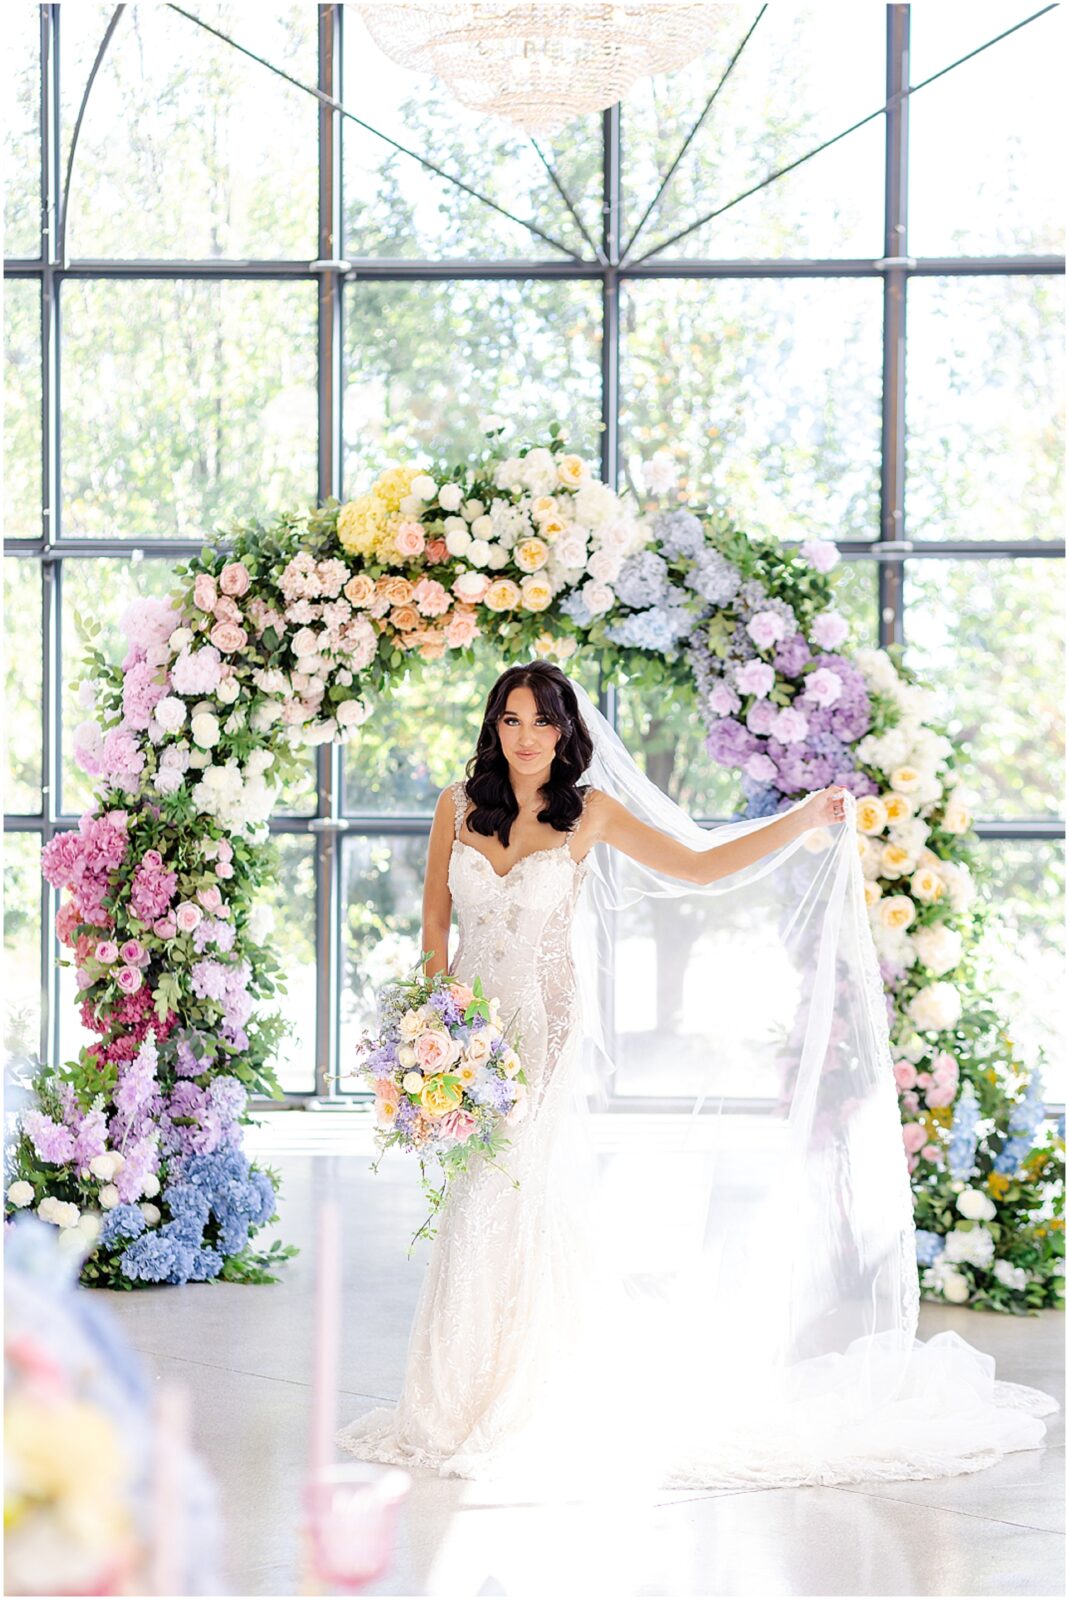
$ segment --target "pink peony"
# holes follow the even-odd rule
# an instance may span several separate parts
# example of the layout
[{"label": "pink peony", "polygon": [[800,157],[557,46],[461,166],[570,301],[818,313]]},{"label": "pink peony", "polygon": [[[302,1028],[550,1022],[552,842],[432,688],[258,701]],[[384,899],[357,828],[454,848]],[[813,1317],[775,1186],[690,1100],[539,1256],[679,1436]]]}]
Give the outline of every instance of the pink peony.
[{"label": "pink peony", "polygon": [[730,685],[721,680],[710,692],[707,698],[707,703],[710,709],[718,716],[725,716],[730,715],[739,709],[741,705],[740,697]]},{"label": "pink peony", "polygon": [[440,1119],[439,1126],[449,1137],[459,1142],[467,1139],[477,1126],[475,1117],[465,1110],[459,1107],[450,1111]]},{"label": "pink peony", "polygon": [[920,1153],[927,1160],[931,1162],[936,1162],[941,1159],[942,1153],[939,1146],[931,1144],[925,1144]]},{"label": "pink peony", "polygon": [[203,914],[199,907],[191,902],[187,901],[179,904],[174,913],[178,930],[183,933],[190,933],[195,929],[201,920]]},{"label": "pink peony", "polygon": [[905,1058],[895,1062],[893,1070],[897,1085],[901,1089],[911,1089],[917,1084],[917,1074],[915,1066]]},{"label": "pink peony", "polygon": [[926,1129],[920,1122],[908,1122],[902,1126],[903,1143],[907,1152],[914,1153],[920,1150],[927,1141],[928,1137]]}]

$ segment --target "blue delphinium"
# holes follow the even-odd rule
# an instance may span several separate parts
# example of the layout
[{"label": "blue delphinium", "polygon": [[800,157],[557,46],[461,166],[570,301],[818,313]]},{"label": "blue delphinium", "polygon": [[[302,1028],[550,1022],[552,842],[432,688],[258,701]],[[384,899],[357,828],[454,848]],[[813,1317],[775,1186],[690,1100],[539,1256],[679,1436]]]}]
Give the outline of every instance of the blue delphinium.
[{"label": "blue delphinium", "polygon": [[1029,1080],[1024,1097],[1011,1110],[1009,1122],[1009,1135],[993,1163],[993,1170],[1001,1174],[1014,1175],[1034,1145],[1035,1139],[1044,1117],[1044,1103],[1041,1083],[1037,1073],[1033,1073]]},{"label": "blue delphinium", "polygon": [[965,1179],[971,1175],[975,1161],[977,1142],[978,1106],[973,1085],[966,1081],[955,1106],[950,1132],[948,1154],[948,1169],[952,1178]]}]

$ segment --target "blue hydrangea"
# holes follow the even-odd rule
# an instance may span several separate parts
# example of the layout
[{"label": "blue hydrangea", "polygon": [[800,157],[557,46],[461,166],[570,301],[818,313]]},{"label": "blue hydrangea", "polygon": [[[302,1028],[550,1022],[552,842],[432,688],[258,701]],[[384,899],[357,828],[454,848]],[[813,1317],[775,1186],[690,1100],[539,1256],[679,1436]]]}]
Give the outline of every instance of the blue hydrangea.
[{"label": "blue hydrangea", "polygon": [[148,1232],[128,1247],[120,1259],[121,1269],[130,1280],[179,1284],[187,1282],[194,1259],[194,1249],[168,1231],[168,1224],[158,1230]]},{"label": "blue hydrangea", "polygon": [[696,556],[704,547],[704,532],[700,520],[691,512],[680,510],[660,514],[653,520],[652,531],[661,543],[664,554],[670,559]]},{"label": "blue hydrangea", "polygon": [[668,586],[668,567],[666,561],[652,550],[643,549],[628,557],[622,565],[615,583],[616,594],[623,603],[636,609],[650,606],[663,600]]},{"label": "blue hydrangea", "polygon": [[668,651],[674,646],[676,636],[668,610],[663,607],[635,612],[621,619],[606,630],[607,639],[618,645],[645,649],[661,653]]},{"label": "blue hydrangea", "polygon": [[559,604],[558,610],[575,622],[578,626],[585,627],[589,626],[593,620],[593,615],[589,610],[579,590],[575,589],[570,592]]},{"label": "blue hydrangea", "polygon": [[135,1204],[122,1204],[109,1211],[103,1222],[99,1237],[99,1245],[103,1247],[111,1246],[122,1239],[133,1240],[139,1237],[146,1229],[146,1222],[139,1207]]},{"label": "blue hydrangea", "polygon": [[687,585],[712,605],[725,605],[735,597],[742,581],[739,569],[715,549],[708,549],[702,551],[684,580]]},{"label": "blue hydrangea", "polygon": [[223,1256],[219,1251],[209,1246],[202,1246],[194,1251],[189,1277],[193,1281],[208,1281],[218,1276],[223,1267]]},{"label": "blue hydrangea", "polygon": [[918,1264],[926,1267],[932,1265],[944,1248],[944,1241],[942,1236],[930,1230],[917,1228],[915,1232],[916,1244],[916,1256]]}]

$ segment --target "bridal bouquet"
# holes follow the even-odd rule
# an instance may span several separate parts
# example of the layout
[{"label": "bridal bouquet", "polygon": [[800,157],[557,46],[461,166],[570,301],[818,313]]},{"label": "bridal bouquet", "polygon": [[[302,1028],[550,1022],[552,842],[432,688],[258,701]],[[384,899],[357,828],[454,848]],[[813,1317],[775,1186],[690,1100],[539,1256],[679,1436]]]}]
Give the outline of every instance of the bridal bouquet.
[{"label": "bridal bouquet", "polygon": [[[443,972],[428,978],[421,973],[416,977],[384,986],[379,995],[379,1032],[359,1040],[357,1075],[375,1092],[377,1158],[372,1167],[376,1172],[383,1153],[393,1145],[418,1155],[424,1192],[431,1204],[430,1215],[412,1237],[409,1254],[420,1237],[432,1238],[431,1221],[444,1200],[449,1181],[466,1171],[474,1159],[493,1161],[510,1142],[505,1129],[521,1120],[526,1110],[527,1083],[515,1042],[501,1030],[498,997],[486,997],[478,975],[470,986]],[[437,1159],[445,1177],[438,1186],[428,1177],[428,1159]]]}]

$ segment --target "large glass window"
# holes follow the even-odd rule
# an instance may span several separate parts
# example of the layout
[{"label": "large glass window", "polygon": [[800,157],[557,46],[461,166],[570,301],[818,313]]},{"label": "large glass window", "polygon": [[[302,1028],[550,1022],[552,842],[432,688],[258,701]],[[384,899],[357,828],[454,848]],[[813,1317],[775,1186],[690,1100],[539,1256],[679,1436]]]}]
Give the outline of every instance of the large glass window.
[{"label": "large glass window", "polygon": [[[714,42],[690,67],[637,84],[624,103],[539,141],[461,108],[436,80],[392,64],[354,8],[296,4],[113,7],[17,6],[4,35],[6,264],[7,940],[21,1019],[49,1060],[78,1048],[80,1019],[37,872],[42,844],[76,822],[89,788],[70,758],[85,638],[119,660],[123,609],[135,595],[167,593],[174,562],[197,550],[222,521],[359,491],[382,465],[411,453],[457,460],[481,447],[483,422],[498,416],[526,438],[561,420],[570,443],[644,500],[642,465],[659,448],[673,451],[685,495],[726,507],[754,535],[832,536],[842,551],[840,603],[859,643],[899,644],[934,689],[940,716],[965,745],[993,900],[1009,919],[1015,1029],[1056,1056],[1057,890],[1062,875],[1061,502],[1060,7],[1027,22],[1006,0],[954,6],[726,8]],[[287,1095],[350,1094],[354,1038],[371,1019],[376,986],[417,962],[426,837],[438,791],[463,773],[499,662],[486,651],[449,673],[422,662],[350,746],[311,750],[271,822],[281,861],[269,896],[288,993],[263,999],[292,1023],[278,1067]],[[737,808],[737,779],[708,761],[696,721],[663,695],[599,681],[582,659],[569,667],[603,703],[659,784],[708,822]],[[688,993],[685,972],[653,995],[626,983],[646,938],[641,921],[620,928],[622,1092],[644,1094],[642,1035]],[[100,57],[65,191],[70,142],[96,56]],[[352,113],[331,117],[300,85],[317,88]]]}]

